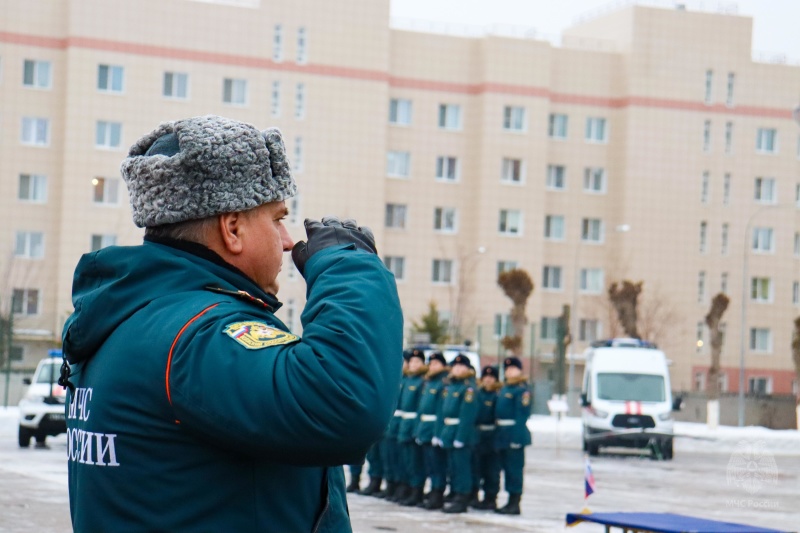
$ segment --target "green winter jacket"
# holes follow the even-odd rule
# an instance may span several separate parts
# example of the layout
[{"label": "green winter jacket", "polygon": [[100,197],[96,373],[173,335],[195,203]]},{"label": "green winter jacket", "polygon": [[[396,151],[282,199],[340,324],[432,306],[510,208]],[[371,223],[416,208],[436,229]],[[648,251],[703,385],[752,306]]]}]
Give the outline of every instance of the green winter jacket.
[{"label": "green winter jacket", "polygon": [[73,296],[75,311],[64,326],[64,351],[73,368],[70,380],[77,387],[67,401],[69,495],[73,527],[75,532],[339,532],[351,530],[344,491],[343,464],[360,462],[371,444],[380,437],[395,407],[398,382],[402,360],[402,314],[393,277],[376,256],[345,245],[326,249],[312,256],[306,264],[307,303],[302,314],[303,338],[295,337],[273,313],[281,304],[234,267],[203,246],[167,240],[130,247],[111,247],[83,256],[74,274]]},{"label": "green winter jacket", "polygon": [[445,385],[444,379],[447,375],[447,369],[444,369],[434,374],[427,373],[422,389],[421,396],[418,408],[419,422],[415,430],[415,440],[420,444],[430,444],[436,432],[438,417],[441,407],[441,402],[443,390]]},{"label": "green winter jacket", "polygon": [[495,431],[494,446],[496,450],[511,449],[517,449],[531,444],[531,435],[526,423],[530,415],[531,407],[530,403],[531,397],[530,390],[524,377],[507,380],[499,392],[495,407],[496,427]]},{"label": "green winter jacket", "polygon": [[397,432],[397,440],[401,443],[409,442],[413,440],[415,431],[419,420],[417,411],[424,382],[424,374],[428,370],[424,367],[415,374],[408,373],[399,401],[398,408],[402,413]]},{"label": "green winter jacket", "polygon": [[469,447],[475,444],[477,437],[475,423],[478,411],[478,405],[474,398],[476,387],[472,376],[459,379],[451,375],[442,395],[442,404],[438,426],[438,436],[442,441],[442,447],[446,449],[454,447],[454,441],[459,441]]}]

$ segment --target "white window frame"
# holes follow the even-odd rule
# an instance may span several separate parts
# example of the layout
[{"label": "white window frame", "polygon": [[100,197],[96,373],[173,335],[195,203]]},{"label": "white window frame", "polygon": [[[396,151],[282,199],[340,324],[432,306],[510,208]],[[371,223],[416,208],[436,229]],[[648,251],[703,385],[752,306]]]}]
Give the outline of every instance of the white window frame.
[{"label": "white window frame", "polygon": [[95,139],[95,148],[100,149],[112,150],[119,149],[122,145],[122,122],[117,122],[97,120],[96,122]]},{"label": "white window frame", "polygon": [[724,255],[728,255],[729,251],[729,223],[723,223],[721,227],[721,253],[724,257]]},{"label": "white window frame", "polygon": [[587,243],[599,244],[604,242],[604,224],[601,218],[582,218],[581,225],[581,241]]},{"label": "white window frame", "polygon": [[226,78],[223,79],[223,93],[222,100],[223,104],[234,106],[247,106],[249,97],[248,92],[248,80],[241,78]]},{"label": "white window frame", "polygon": [[431,273],[431,283],[438,285],[451,285],[455,283],[455,272],[453,259],[433,259],[431,264],[432,268]]},{"label": "white window frame", "polygon": [[702,254],[706,254],[708,250],[708,238],[707,240],[708,232],[708,223],[705,221],[701,221],[700,225],[699,238],[699,252]]},{"label": "white window frame", "polygon": [[525,107],[521,106],[504,106],[503,113],[503,130],[507,132],[525,132],[527,129],[527,115]]},{"label": "white window frame", "polygon": [[564,140],[568,138],[568,114],[551,113],[549,116],[548,127],[548,137],[552,139]]},{"label": "white window frame", "polygon": [[707,153],[711,151],[711,120],[707,118],[704,122],[703,133],[703,139],[702,150]]},{"label": "white window frame", "polygon": [[389,115],[389,124],[397,126],[410,126],[412,122],[413,106],[412,100],[400,98],[390,98]]},{"label": "white window frame", "polygon": [[456,233],[458,228],[458,224],[457,209],[453,207],[440,207],[438,206],[434,208],[434,217],[433,228],[435,232],[451,234]]},{"label": "white window frame", "polygon": [[564,215],[545,215],[544,234],[545,239],[552,241],[564,241],[566,232],[565,219]]},{"label": "white window frame", "polygon": [[706,271],[698,271],[697,292],[697,299],[698,303],[705,303],[706,299]]},{"label": "white window frame", "polygon": [[306,28],[301,26],[297,28],[296,57],[296,64],[306,64],[308,61],[308,37],[307,33]]},{"label": "white window frame", "polygon": [[273,45],[272,58],[273,62],[279,63],[283,61],[283,28],[281,24],[276,24],[273,28]]},{"label": "white window frame", "polygon": [[752,229],[751,250],[756,253],[774,253],[775,247],[774,229],[770,227],[755,227]]},{"label": "white window frame", "polygon": [[271,115],[276,118],[281,116],[281,80],[273,80],[272,84],[271,99]]},{"label": "white window frame", "polygon": [[[753,395],[771,395],[773,392],[773,381],[772,377],[768,376],[749,376],[748,379],[748,384],[747,393]],[[757,382],[759,384],[763,383],[764,392],[755,391]],[[757,388],[761,388],[760,386]]]},{"label": "white window frame", "polygon": [[92,181],[92,201],[94,205],[119,206],[119,202],[120,178],[95,177]]},{"label": "white window frame", "polygon": [[521,210],[517,209],[500,209],[498,219],[498,234],[505,236],[518,236],[522,235],[523,227],[523,214]]},{"label": "white window frame", "polygon": [[794,235],[793,250],[793,254],[796,258],[800,258],[800,232],[795,232]]},{"label": "white window frame", "polygon": [[386,267],[394,276],[396,281],[405,281],[405,256],[394,256],[388,255],[384,257],[384,263]]},{"label": "white window frame", "polygon": [[754,196],[755,201],[762,204],[775,204],[777,201],[777,186],[776,179],[772,177],[756,177],[754,183],[755,187]]},{"label": "white window frame", "polygon": [[21,125],[20,140],[23,145],[30,146],[36,146],[45,147],[50,145],[50,121],[48,118],[23,116],[21,120]]},{"label": "white window frame", "polygon": [[734,72],[728,72],[727,76],[726,97],[726,106],[730,107],[734,106],[735,74]]},{"label": "white window frame", "polygon": [[[16,315],[22,315],[30,317],[40,315],[42,311],[42,293],[40,289],[26,288],[14,288],[12,294],[12,301],[14,305],[12,307],[12,313]],[[34,312],[30,312],[30,300],[32,295],[34,296],[35,304],[35,308]]]},{"label": "white window frame", "polygon": [[117,242],[117,236],[113,234],[92,234],[90,237],[90,249],[92,252],[111,246],[115,246]]},{"label": "white window frame", "polygon": [[602,294],[605,288],[604,281],[604,270],[601,268],[581,268],[579,276],[580,280],[579,285],[580,292],[584,294]]},{"label": "white window frame", "polygon": [[772,353],[773,349],[773,342],[771,328],[765,328],[751,327],[749,330],[749,347],[752,352],[763,353]]},{"label": "white window frame", "polygon": [[563,270],[561,266],[553,265],[543,265],[542,270],[542,289],[548,291],[563,291]]},{"label": "white window frame", "polygon": [[38,231],[17,231],[15,234],[15,240],[14,257],[22,259],[43,259],[45,254],[45,236],[44,232]]},{"label": "white window frame", "polygon": [[705,73],[705,82],[704,103],[709,106],[713,101],[713,69],[708,69]]},{"label": "white window frame", "polygon": [[729,276],[728,272],[722,272],[720,278],[720,292],[727,294],[728,290],[728,281]]},{"label": "white window frame", "polygon": [[540,340],[548,342],[555,342],[557,339],[559,317],[548,317],[542,316],[540,322]]},{"label": "white window frame", "polygon": [[43,204],[47,202],[47,177],[43,175],[31,174],[22,173],[18,175],[18,190],[17,199],[22,202],[28,203]]},{"label": "white window frame", "polygon": [[289,206],[288,223],[292,225],[299,225],[301,218],[300,214],[301,212],[301,193],[296,194],[288,200]]},{"label": "white window frame", "polygon": [[504,272],[511,270],[517,269],[519,265],[518,261],[506,260],[502,260],[497,262],[497,278]]},{"label": "white window frame", "polygon": [[300,136],[296,136],[294,140],[294,147],[293,154],[294,152],[293,163],[293,171],[298,174],[304,172],[304,149],[303,138]]},{"label": "white window frame", "polygon": [[301,120],[305,118],[305,106],[306,101],[305,88],[305,83],[296,83],[295,102],[295,119]]},{"label": "white window frame", "polygon": [[189,96],[189,76],[187,73],[172,71],[164,71],[162,79],[162,94],[165,98],[173,100],[187,100]]},{"label": "white window frame", "polygon": [[587,117],[586,121],[585,138],[586,142],[595,143],[608,143],[608,120],[604,117]]},{"label": "white window frame", "polygon": [[125,87],[125,78],[124,67],[120,65],[102,64],[98,64],[97,77],[97,91],[108,94],[120,94],[124,93]]},{"label": "white window frame", "polygon": [[395,229],[406,229],[408,220],[408,206],[404,204],[387,203],[385,206],[385,211],[384,224],[386,228]]},{"label": "white window frame", "polygon": [[462,129],[461,105],[457,104],[439,104],[438,123],[439,128],[454,131],[458,131]]},{"label": "white window frame", "polygon": [[399,178],[408,178],[410,175],[411,153],[407,151],[389,151],[387,154],[387,167],[386,171],[388,177]]},{"label": "white window frame", "polygon": [[727,121],[725,128],[725,154],[732,154],[733,150],[733,131],[734,125],[732,121]]},{"label": "white window frame", "polygon": [[[45,60],[25,59],[23,62],[23,87],[43,90],[48,90],[52,88],[52,62]],[[30,79],[27,78],[30,72]]]},{"label": "white window frame", "polygon": [[579,324],[578,341],[590,343],[602,338],[602,323],[596,319],[580,319]]},{"label": "white window frame", "polygon": [[774,296],[774,284],[772,278],[768,277],[751,277],[750,290],[750,301],[760,303],[772,303]]},{"label": "white window frame", "polygon": [[524,160],[517,158],[513,158],[503,157],[501,165],[501,183],[507,184],[520,185],[525,183],[525,165]]},{"label": "white window frame", "polygon": [[777,128],[758,128],[756,138],[756,152],[760,154],[776,154],[779,152],[778,137],[778,132]]},{"label": "white window frame", "polygon": [[553,191],[566,191],[566,165],[560,165],[550,164],[547,166],[546,183],[546,189]]},{"label": "white window frame", "polygon": [[444,182],[451,183],[460,181],[460,158],[453,156],[437,156],[436,165],[436,173],[435,180],[439,182]]},{"label": "white window frame", "polygon": [[701,197],[700,199],[702,204],[708,204],[709,201],[710,175],[709,171],[704,171],[702,175],[701,182]]},{"label": "white window frame", "polygon": [[800,282],[796,281],[793,281],[792,286],[792,304],[796,306],[800,305]]},{"label": "white window frame", "polygon": [[723,179],[723,205],[730,205],[731,180],[731,173],[725,173]]},{"label": "white window frame", "polygon": [[493,336],[495,340],[503,338],[512,334],[513,324],[511,320],[510,314],[506,314],[496,313],[494,317]]},{"label": "white window frame", "polygon": [[586,167],[584,171],[583,188],[584,192],[592,194],[606,194],[606,185],[607,181],[605,168],[601,167]]}]

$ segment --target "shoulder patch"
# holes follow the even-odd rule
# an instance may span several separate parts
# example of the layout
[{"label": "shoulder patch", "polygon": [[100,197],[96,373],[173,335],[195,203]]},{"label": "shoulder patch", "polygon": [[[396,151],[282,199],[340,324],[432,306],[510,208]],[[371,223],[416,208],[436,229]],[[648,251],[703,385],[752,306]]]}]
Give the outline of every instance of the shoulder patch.
[{"label": "shoulder patch", "polygon": [[528,406],[530,402],[530,392],[528,392],[526,391],[522,396],[522,402],[521,402],[523,406]]},{"label": "shoulder patch", "polygon": [[226,335],[246,348],[251,350],[267,348],[267,347],[291,343],[299,339],[296,335],[271,327],[262,322],[254,321],[245,321],[228,324],[223,331]]},{"label": "shoulder patch", "polygon": [[467,404],[468,403],[472,402],[474,393],[473,389],[471,388],[472,387],[468,388],[465,394],[464,400]]}]

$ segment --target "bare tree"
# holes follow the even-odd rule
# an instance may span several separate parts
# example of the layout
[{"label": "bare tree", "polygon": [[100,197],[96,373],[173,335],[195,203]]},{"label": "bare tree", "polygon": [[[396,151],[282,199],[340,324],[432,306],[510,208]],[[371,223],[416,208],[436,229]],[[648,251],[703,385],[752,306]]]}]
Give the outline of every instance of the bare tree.
[{"label": "bare tree", "polygon": [[719,379],[720,371],[720,359],[724,338],[721,323],[721,319],[729,304],[729,298],[723,293],[719,293],[713,298],[710,310],[705,317],[705,322],[709,329],[710,334],[711,354],[711,363],[708,376],[708,400],[718,400],[720,395]]},{"label": "bare tree", "polygon": [[503,290],[506,296],[510,298],[513,304],[511,311],[511,320],[513,328],[513,336],[507,336],[502,339],[503,346],[518,358],[522,355],[522,335],[528,322],[525,310],[526,304],[534,289],[534,284],[529,274],[524,269],[512,269],[502,272],[498,277],[497,283]]},{"label": "bare tree", "polygon": [[678,316],[669,298],[660,288],[648,286],[648,291],[642,294],[637,310],[637,328],[642,338],[660,345],[669,336],[677,321]]},{"label": "bare tree", "polygon": [[635,283],[625,280],[619,283],[615,282],[609,286],[608,293],[610,300],[616,311],[623,330],[627,336],[638,339],[641,338],[637,326],[637,309],[638,297],[642,290],[643,282]]}]

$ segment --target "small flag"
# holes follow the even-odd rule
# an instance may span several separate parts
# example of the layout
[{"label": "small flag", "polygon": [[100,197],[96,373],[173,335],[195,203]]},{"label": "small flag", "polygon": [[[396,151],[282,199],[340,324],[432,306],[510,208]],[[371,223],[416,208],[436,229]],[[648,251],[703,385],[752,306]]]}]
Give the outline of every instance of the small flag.
[{"label": "small flag", "polygon": [[595,482],[589,458],[590,457],[586,456],[585,461],[585,499],[588,499],[589,496],[595,492]]}]

